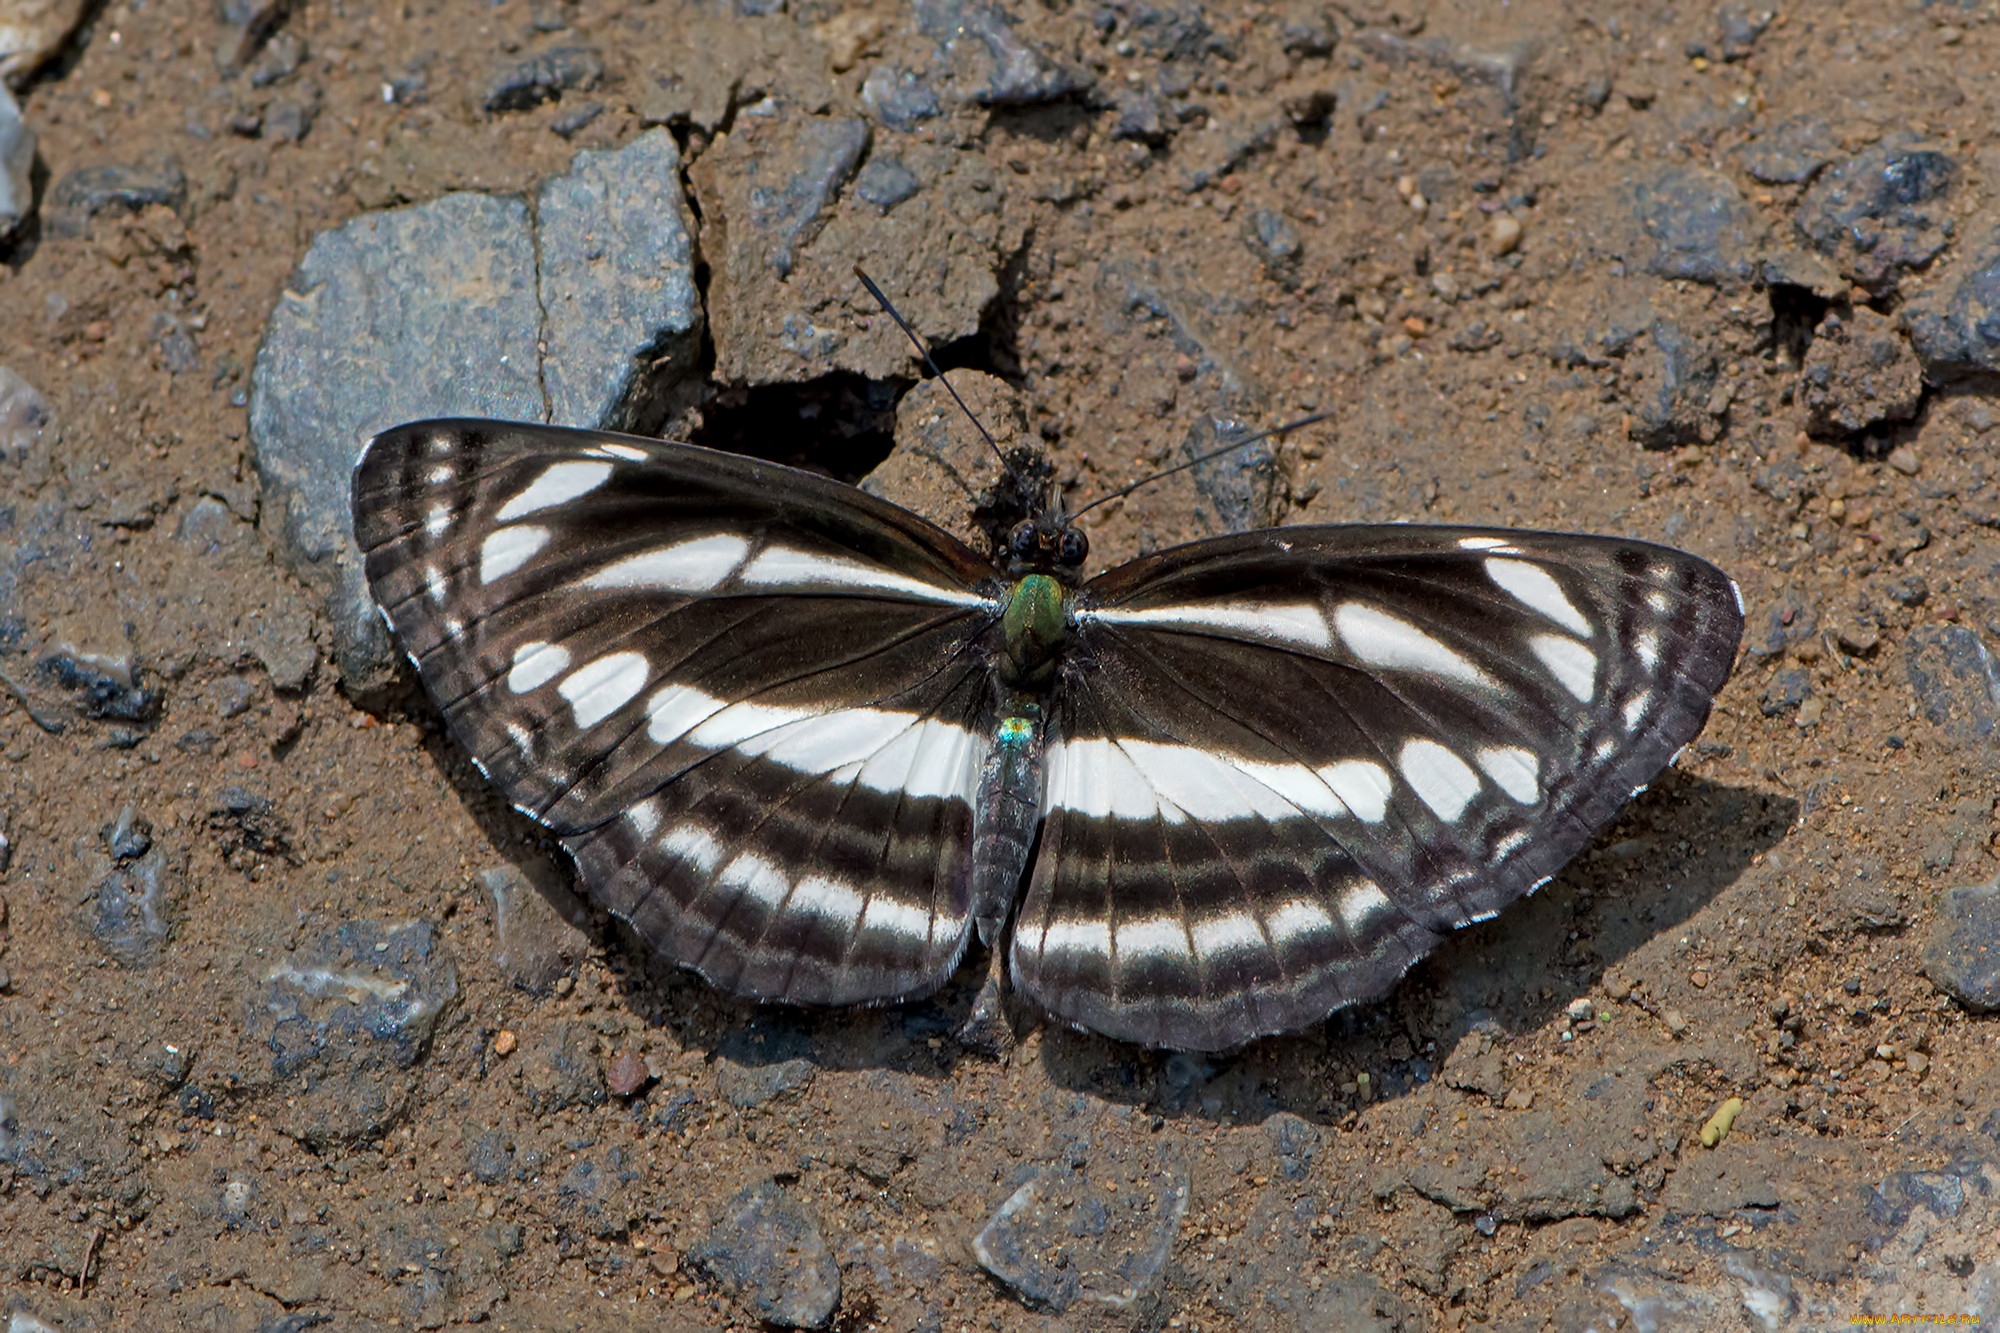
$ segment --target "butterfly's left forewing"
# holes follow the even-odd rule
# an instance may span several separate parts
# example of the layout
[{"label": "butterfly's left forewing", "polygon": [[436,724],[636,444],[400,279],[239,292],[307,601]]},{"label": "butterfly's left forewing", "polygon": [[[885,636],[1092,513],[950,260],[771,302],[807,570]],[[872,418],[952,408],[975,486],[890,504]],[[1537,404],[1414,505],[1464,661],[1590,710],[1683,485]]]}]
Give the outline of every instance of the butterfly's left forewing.
[{"label": "butterfly's left forewing", "polygon": [[1488,917],[1559,869],[1615,810],[1699,731],[1732,664],[1743,621],[1733,585],[1706,561],[1646,543],[1575,535],[1397,525],[1271,529],[1178,548],[1113,570],[1080,590],[1051,731],[1042,847],[1013,938],[1011,970],[1016,986],[1052,1013],[1093,1030],[1158,1046],[1212,1050],[1311,1022],[1340,1005],[1380,995],[1447,930]]},{"label": "butterfly's left forewing", "polygon": [[908,513],[820,477],[690,446],[547,427],[461,420],[415,423],[375,437],[354,474],[355,530],[373,593],[456,736],[513,803],[563,838],[592,894],[662,953],[736,994],[809,1003],[881,1002],[926,993],[948,977],[967,943],[971,808],[985,751],[991,688],[983,641],[994,617],[990,566],[946,534]]}]

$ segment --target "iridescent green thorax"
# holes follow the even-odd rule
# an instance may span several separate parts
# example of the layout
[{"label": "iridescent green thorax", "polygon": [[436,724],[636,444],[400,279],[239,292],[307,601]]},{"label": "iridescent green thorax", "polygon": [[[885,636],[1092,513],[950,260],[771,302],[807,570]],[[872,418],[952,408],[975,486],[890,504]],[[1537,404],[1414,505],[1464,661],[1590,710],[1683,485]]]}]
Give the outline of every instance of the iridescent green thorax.
[{"label": "iridescent green thorax", "polygon": [[1051,575],[1036,573],[1021,578],[1009,593],[1002,619],[1003,643],[1002,679],[1010,685],[1036,687],[1046,684],[1068,639],[1065,594],[1062,585]]}]

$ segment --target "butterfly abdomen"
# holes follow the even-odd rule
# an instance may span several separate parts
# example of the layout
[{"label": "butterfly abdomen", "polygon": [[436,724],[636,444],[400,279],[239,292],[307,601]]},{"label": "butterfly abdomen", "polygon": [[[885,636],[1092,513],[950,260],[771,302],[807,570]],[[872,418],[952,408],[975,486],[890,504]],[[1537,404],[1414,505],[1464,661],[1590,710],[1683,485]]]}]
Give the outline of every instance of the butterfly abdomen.
[{"label": "butterfly abdomen", "polygon": [[1011,692],[1003,701],[975,802],[972,886],[973,916],[982,942],[992,947],[999,937],[1018,893],[1034,840],[1042,796],[1042,706],[1033,696]]}]

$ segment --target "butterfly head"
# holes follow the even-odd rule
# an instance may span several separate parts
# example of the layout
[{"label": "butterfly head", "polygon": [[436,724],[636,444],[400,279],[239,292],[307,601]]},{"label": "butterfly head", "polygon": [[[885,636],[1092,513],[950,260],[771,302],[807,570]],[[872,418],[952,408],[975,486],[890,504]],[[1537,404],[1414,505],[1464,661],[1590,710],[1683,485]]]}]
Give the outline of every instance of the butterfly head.
[{"label": "butterfly head", "polygon": [[1060,511],[1052,511],[1016,522],[1005,541],[1009,574],[1018,577],[1032,573],[1051,574],[1066,582],[1073,582],[1089,553],[1088,539],[1082,531],[1072,525]]}]

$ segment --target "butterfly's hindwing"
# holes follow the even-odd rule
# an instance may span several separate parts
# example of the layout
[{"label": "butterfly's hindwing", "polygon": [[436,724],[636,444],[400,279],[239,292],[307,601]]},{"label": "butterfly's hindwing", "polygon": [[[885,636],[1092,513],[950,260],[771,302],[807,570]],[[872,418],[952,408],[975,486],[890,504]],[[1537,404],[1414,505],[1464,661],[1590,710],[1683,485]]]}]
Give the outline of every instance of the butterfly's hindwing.
[{"label": "butterfly's hindwing", "polygon": [[736,993],[817,1004],[877,1001],[924,993],[948,976],[967,940],[971,805],[987,743],[988,671],[981,642],[992,619],[987,563],[920,519],[834,483],[749,460],[683,446],[532,426],[449,420],[402,427],[372,441],[354,480],[357,533],[374,593],[456,736],[514,803],[564,838],[595,895],[663,953]]},{"label": "butterfly's hindwing", "polygon": [[1077,633],[1057,693],[1042,855],[1014,937],[1014,982],[1047,1009],[1098,1031],[1154,1044],[1215,1050],[1379,993],[1445,931],[1490,916],[1560,868],[1619,806],[1698,732],[1732,663],[1742,621],[1732,584],[1704,561],[1646,543],[1569,535],[1404,526],[1279,529],[1217,539],[1136,561],[1090,582],[1078,596]]}]

